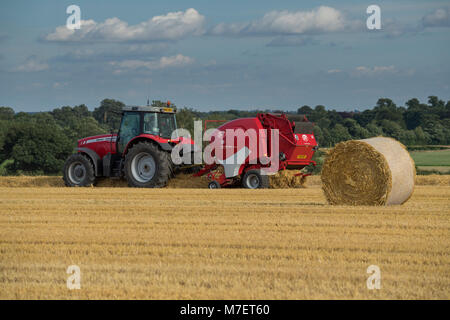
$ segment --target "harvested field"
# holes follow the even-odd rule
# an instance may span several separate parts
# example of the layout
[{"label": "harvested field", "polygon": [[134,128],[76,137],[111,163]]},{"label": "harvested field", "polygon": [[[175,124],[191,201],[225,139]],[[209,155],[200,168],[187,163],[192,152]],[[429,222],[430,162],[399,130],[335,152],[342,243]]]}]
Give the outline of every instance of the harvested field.
[{"label": "harvested field", "polygon": [[[423,176],[411,199],[402,206],[378,207],[331,206],[327,204],[317,177],[310,178],[306,188],[253,190],[235,189],[208,190],[202,189],[61,188],[61,177],[39,178],[20,177],[0,178],[0,298],[63,299],[101,298],[146,299],[299,299],[337,298],[364,299],[450,298],[450,189],[448,177]],[[78,265],[81,270],[81,290],[68,290],[66,269],[69,265]],[[378,265],[381,270],[381,290],[367,290],[368,265]],[[20,187],[19,182],[31,187]]]},{"label": "harvested field", "polygon": [[[0,187],[20,188],[27,187],[65,187],[61,176],[6,176],[4,177],[0,177]],[[188,174],[179,174],[175,178],[170,180],[169,183],[168,188],[207,188],[208,180],[205,178],[198,178]],[[416,175],[416,185],[421,185],[450,186],[450,175]],[[288,188],[289,186],[294,187],[292,180],[292,176],[297,172],[291,171],[286,173],[282,172],[278,173],[275,184],[271,184],[275,188]],[[125,180],[109,179],[101,179],[96,185],[96,187],[113,187],[126,188],[127,184]],[[308,176],[303,184],[297,184],[296,187],[309,186],[321,186],[321,181],[320,176]],[[284,180],[286,175],[288,180]],[[273,183],[273,177],[270,182]]]}]

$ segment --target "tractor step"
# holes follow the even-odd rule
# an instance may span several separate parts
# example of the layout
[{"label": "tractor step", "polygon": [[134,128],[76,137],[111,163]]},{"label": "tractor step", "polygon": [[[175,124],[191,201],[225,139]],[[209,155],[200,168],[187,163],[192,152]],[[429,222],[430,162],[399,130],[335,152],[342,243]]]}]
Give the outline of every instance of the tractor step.
[{"label": "tractor step", "polygon": [[113,162],[112,165],[111,177],[120,177],[122,174],[122,161],[121,159]]}]

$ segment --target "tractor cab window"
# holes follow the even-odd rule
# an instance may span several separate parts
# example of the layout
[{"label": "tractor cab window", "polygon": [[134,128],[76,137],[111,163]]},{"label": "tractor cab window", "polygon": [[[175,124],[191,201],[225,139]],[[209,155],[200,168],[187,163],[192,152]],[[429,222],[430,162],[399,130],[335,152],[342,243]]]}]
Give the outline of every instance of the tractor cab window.
[{"label": "tractor cab window", "polygon": [[144,124],[143,133],[155,135],[159,136],[160,132],[158,122],[158,114],[156,113],[145,113],[143,122]]},{"label": "tractor cab window", "polygon": [[122,152],[125,148],[129,141],[136,136],[140,134],[140,115],[136,112],[132,113],[127,111],[123,116],[119,133],[119,139],[118,143],[119,151]]},{"label": "tractor cab window", "polygon": [[161,113],[159,114],[160,118],[159,120],[160,126],[159,124],[160,130],[160,136],[164,138],[171,138],[172,132],[177,129],[176,128],[175,119],[175,114],[169,113]]}]

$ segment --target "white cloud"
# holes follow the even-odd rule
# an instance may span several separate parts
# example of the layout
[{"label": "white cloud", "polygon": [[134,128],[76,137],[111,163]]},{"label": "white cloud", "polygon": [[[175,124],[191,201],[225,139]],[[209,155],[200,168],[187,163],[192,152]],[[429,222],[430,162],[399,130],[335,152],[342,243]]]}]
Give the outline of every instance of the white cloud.
[{"label": "white cloud", "polygon": [[246,23],[235,23],[227,24],[223,23],[219,24],[212,29],[210,33],[217,35],[259,35],[283,35],[296,34],[315,33],[343,31],[347,29],[356,27],[361,23],[353,21],[347,21],[343,14],[338,10],[324,5],[310,11],[297,11],[293,12],[287,11],[272,11],[265,14],[262,18]]},{"label": "white cloud", "polygon": [[64,87],[68,85],[68,82],[54,82],[53,84],[53,88],[55,88],[55,89]]},{"label": "white cloud", "polygon": [[11,71],[18,72],[36,72],[43,71],[49,69],[49,65],[46,63],[37,60],[35,56],[30,56],[25,62],[24,64],[18,66]]},{"label": "white cloud", "polygon": [[331,69],[326,72],[329,74],[340,73],[343,71],[340,69]]},{"label": "white cloud", "polygon": [[151,43],[130,43],[125,46],[115,43],[98,48],[94,46],[86,47],[82,46],[78,48],[72,48],[65,54],[54,57],[53,59],[57,61],[70,62],[74,62],[105,61],[131,59],[138,59],[145,57],[161,56],[165,52],[166,52],[169,46],[167,42],[153,42]]},{"label": "white cloud", "polygon": [[415,21],[412,23],[407,23],[401,22],[395,19],[387,18],[383,20],[382,28],[384,35],[388,38],[397,38],[403,36],[410,35],[414,35],[418,34],[422,32],[427,28],[440,27],[450,27],[450,8],[440,8],[428,14],[424,15],[420,21]]},{"label": "white cloud", "polygon": [[171,12],[165,15],[155,16],[148,20],[135,25],[128,25],[128,23],[115,17],[107,19],[103,23],[98,23],[93,20],[81,20],[81,29],[77,30],[71,30],[66,28],[66,26],[58,26],[53,33],[48,34],[44,39],[48,41],[65,42],[90,41],[106,41],[115,42],[138,41],[165,40],[176,40],[193,35],[201,35],[204,31],[203,26],[206,18],[193,8],[190,8],[185,11]]},{"label": "white cloud", "polygon": [[386,37],[391,38],[396,38],[404,35],[408,33],[412,33],[417,31],[417,27],[410,26],[400,23],[396,20],[387,18],[383,22],[382,28],[384,33]]},{"label": "white cloud", "polygon": [[34,82],[30,85],[35,88],[41,88],[45,86],[45,84],[40,82]]},{"label": "white cloud", "polygon": [[267,45],[267,46],[272,47],[281,47],[285,46],[289,47],[298,46],[305,46],[319,43],[312,38],[308,36],[300,35],[290,35],[288,36],[278,36],[271,40]]},{"label": "white cloud", "polygon": [[422,20],[423,26],[426,27],[450,27],[450,8],[440,8],[438,9],[437,9],[433,12],[424,16]]},{"label": "white cloud", "polygon": [[143,69],[153,70],[169,68],[178,67],[182,67],[193,63],[194,59],[190,57],[184,56],[180,54],[174,56],[162,57],[160,59],[151,61],[139,60],[134,60],[114,61],[109,63],[116,68],[115,73],[121,73],[126,70],[130,70]]},{"label": "white cloud", "polygon": [[373,67],[359,66],[354,69],[356,75],[366,75],[370,76],[383,74],[388,73],[397,73],[398,70],[394,67],[396,66],[390,65],[392,66],[375,66]]},{"label": "white cloud", "polygon": [[358,66],[354,68],[348,69],[343,69],[337,68],[329,69],[325,72],[329,75],[340,75],[345,77],[358,78],[362,78],[393,77],[412,77],[415,73],[415,69],[398,67],[392,65],[386,66]]}]

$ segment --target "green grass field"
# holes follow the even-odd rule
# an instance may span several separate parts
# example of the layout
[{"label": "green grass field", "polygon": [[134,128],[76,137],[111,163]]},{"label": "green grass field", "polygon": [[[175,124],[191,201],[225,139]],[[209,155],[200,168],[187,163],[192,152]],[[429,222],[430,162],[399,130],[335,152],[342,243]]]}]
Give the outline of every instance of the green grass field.
[{"label": "green grass field", "polygon": [[411,155],[415,162],[416,166],[433,166],[444,167],[448,166],[450,171],[450,149],[445,150],[427,151],[414,151],[410,152]]}]

